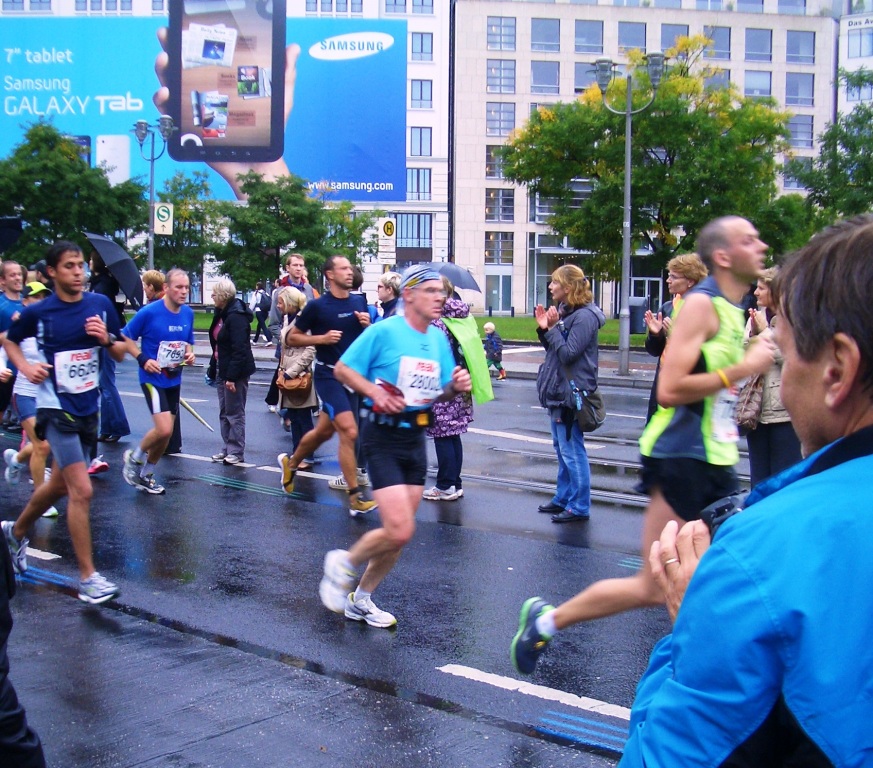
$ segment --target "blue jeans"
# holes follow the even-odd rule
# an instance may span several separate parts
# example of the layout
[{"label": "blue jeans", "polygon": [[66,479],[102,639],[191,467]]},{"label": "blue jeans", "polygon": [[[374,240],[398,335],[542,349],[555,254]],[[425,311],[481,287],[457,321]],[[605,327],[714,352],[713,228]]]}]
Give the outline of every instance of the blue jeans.
[{"label": "blue jeans", "polygon": [[122,402],[115,383],[116,375],[116,362],[106,350],[100,350],[100,366],[99,385],[101,394],[100,403],[100,421],[99,434],[124,436],[128,436],[131,432]]},{"label": "blue jeans", "polygon": [[590,471],[584,437],[575,420],[568,440],[565,424],[551,420],[553,443],[558,459],[557,487],[552,502],[577,515],[586,516],[590,513]]}]

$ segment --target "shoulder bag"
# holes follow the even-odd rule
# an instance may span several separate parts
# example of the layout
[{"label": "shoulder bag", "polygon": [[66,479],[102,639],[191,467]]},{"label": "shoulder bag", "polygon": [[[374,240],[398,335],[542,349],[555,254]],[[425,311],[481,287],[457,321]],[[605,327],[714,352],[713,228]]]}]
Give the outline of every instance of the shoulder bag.
[{"label": "shoulder bag", "polygon": [[760,374],[749,378],[739,391],[735,414],[735,419],[738,426],[745,431],[752,431],[759,425],[762,409],[764,376]]}]

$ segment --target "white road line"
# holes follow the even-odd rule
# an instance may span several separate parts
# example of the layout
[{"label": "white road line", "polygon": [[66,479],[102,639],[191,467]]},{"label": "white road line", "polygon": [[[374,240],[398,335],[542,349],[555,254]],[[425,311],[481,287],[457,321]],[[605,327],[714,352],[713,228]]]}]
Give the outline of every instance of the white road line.
[{"label": "white road line", "polygon": [[[119,390],[119,394],[123,396],[132,397],[143,397],[143,391],[125,391]],[[203,399],[189,398],[185,398],[187,403],[201,403],[210,402],[209,400]]]},{"label": "white road line", "polygon": [[625,720],[630,720],[630,710],[620,706],[586,697],[582,697],[547,687],[524,682],[503,676],[484,672],[470,667],[453,664],[449,664],[436,669],[439,671],[503,689],[516,692],[559,703],[576,708]]},{"label": "white road line", "polygon": [[27,557],[32,557],[40,560],[44,560],[48,561],[52,560],[61,559],[61,556],[53,553],[47,552],[29,547],[27,547],[26,552]]},{"label": "white road line", "polygon": [[[476,428],[468,428],[468,432],[481,435],[534,444],[552,446],[553,442],[551,439],[534,437],[521,435],[499,431],[487,430]],[[606,446],[586,442],[586,449],[591,450],[600,450]]]},{"label": "white road line", "polygon": [[[212,457],[183,453],[177,453],[175,454],[171,454],[171,457],[184,458],[198,461],[218,464],[224,466],[224,462],[213,462]],[[255,468],[257,465],[250,463],[243,462],[232,466],[235,466],[245,468]]]}]

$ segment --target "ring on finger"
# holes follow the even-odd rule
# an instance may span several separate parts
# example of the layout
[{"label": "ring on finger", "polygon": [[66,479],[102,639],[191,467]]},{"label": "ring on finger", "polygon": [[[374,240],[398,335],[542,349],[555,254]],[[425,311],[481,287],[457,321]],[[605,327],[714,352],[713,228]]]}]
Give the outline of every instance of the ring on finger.
[{"label": "ring on finger", "polygon": [[679,559],[674,557],[669,559],[664,562],[665,567],[670,564],[680,562]]}]

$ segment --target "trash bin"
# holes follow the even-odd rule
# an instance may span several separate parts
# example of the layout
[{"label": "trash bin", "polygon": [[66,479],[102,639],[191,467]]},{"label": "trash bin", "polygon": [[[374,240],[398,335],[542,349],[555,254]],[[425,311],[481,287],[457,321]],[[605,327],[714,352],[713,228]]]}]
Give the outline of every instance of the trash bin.
[{"label": "trash bin", "polygon": [[648,302],[645,297],[629,297],[630,331],[631,334],[641,334],[646,332],[644,317]]}]

